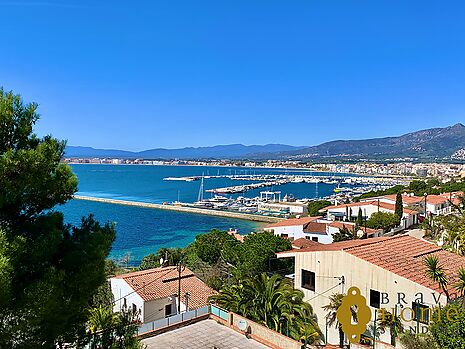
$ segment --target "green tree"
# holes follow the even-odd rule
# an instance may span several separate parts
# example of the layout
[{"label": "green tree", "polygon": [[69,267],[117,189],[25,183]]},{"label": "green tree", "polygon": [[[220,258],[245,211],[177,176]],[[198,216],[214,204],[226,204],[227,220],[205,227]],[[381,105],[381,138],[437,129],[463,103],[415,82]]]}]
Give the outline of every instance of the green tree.
[{"label": "green tree", "polygon": [[[436,316],[433,317],[433,321],[430,327],[431,334],[440,349],[465,349],[465,311],[461,304],[456,303],[452,303],[441,309],[441,316],[439,319],[435,311]],[[449,313],[449,317],[445,315]]]},{"label": "green tree", "polygon": [[331,205],[331,202],[326,200],[315,200],[317,201],[313,201],[308,204],[308,215],[311,216],[321,216],[321,213],[318,211],[321,209]]},{"label": "green tree", "polygon": [[359,238],[357,234],[357,233],[359,229],[358,223],[350,228],[345,225],[344,224],[342,228],[339,228],[339,231],[333,235],[333,242],[337,242],[350,240],[354,240]]},{"label": "green tree", "polygon": [[389,329],[391,340],[391,345],[396,346],[396,337],[404,332],[404,327],[402,323],[401,315],[394,315],[388,311],[384,311],[384,313],[378,313],[377,324],[378,322],[378,327],[384,330]]},{"label": "green tree", "polygon": [[163,266],[172,266],[176,265],[183,259],[184,255],[184,250],[181,248],[163,248],[158,249],[157,254],[151,253],[143,257],[139,266],[139,270],[143,270],[160,267],[161,266],[160,261],[163,260]]},{"label": "green tree", "polygon": [[373,229],[383,229],[385,233],[389,232],[392,229],[398,225],[398,216],[392,213],[383,212],[379,211],[381,212],[376,212],[372,214],[370,218],[366,221],[366,226]]},{"label": "green tree", "polygon": [[223,245],[227,240],[232,241],[237,240],[225,231],[221,231],[214,229],[208,233],[197,235],[193,244],[193,248],[197,256],[203,261],[211,265],[216,264],[219,260],[221,256]]},{"label": "green tree", "polygon": [[86,346],[91,349],[142,349],[146,347],[136,338],[138,327],[140,323],[139,318],[139,313],[135,312],[131,309],[124,308],[120,313],[113,313],[112,307],[106,306],[100,306],[95,308],[90,309],[89,313],[88,330],[88,334],[84,341],[79,344],[82,346]]},{"label": "green tree", "polygon": [[96,290],[105,282],[105,261],[115,236],[114,227],[109,224],[102,226],[90,216],[82,219],[80,226],[74,227],[64,224],[63,215],[53,210],[56,205],[64,203],[72,197],[77,188],[77,180],[70,167],[60,161],[64,153],[65,143],[49,136],[40,138],[33,133],[33,128],[39,117],[36,103],[25,104],[20,96],[0,90],[0,237],[2,241],[0,249],[0,278],[2,282],[0,296],[0,348],[55,348],[57,344],[65,342],[72,343],[85,331],[88,307]]},{"label": "green tree", "polygon": [[424,258],[424,263],[427,269],[426,274],[432,281],[437,282],[443,291],[446,297],[449,302],[450,296],[448,286],[448,278],[444,269],[440,264],[437,256],[433,255],[432,256],[428,256]]},{"label": "green tree", "polygon": [[294,339],[311,344],[318,344],[322,339],[322,335],[310,304],[303,301],[304,296],[302,292],[294,289],[291,281],[278,275],[269,276],[265,273],[243,279],[241,283],[221,290],[219,294],[211,297],[211,301],[228,310],[233,311],[252,320],[262,324],[273,330],[288,334]]},{"label": "green tree", "polygon": [[337,319],[337,314],[336,316],[337,311],[340,307],[342,305],[342,301],[345,295],[338,293],[336,293],[329,296],[329,303],[322,308],[327,312],[326,318],[326,322],[328,326],[334,326],[338,329],[339,335],[339,347],[342,348],[344,347],[344,333],[342,330],[342,326]]},{"label": "green tree", "polygon": [[363,209],[359,208],[356,222],[356,225],[360,227],[363,226],[364,220],[362,210]]},{"label": "green tree", "polygon": [[401,221],[403,216],[403,202],[401,193],[397,193],[396,197],[395,210],[395,214],[398,218],[398,223],[399,225]]}]

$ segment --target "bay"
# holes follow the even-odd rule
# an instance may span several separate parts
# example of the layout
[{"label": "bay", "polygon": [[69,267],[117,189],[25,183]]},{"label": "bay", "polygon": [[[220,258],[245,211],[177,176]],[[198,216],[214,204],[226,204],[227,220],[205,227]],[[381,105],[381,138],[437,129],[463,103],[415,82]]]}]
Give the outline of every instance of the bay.
[{"label": "bay", "polygon": [[[236,229],[243,235],[261,228],[263,224],[244,220],[168,211],[77,200],[73,200],[57,208],[64,213],[66,223],[79,224],[81,217],[93,213],[100,222],[112,222],[116,224],[117,236],[110,257],[117,260],[128,255],[133,265],[137,264],[146,255],[163,247],[185,247],[194,240],[196,235],[207,232],[214,228],[223,230]],[[177,177],[211,175],[280,174],[309,174],[309,171],[284,169],[216,167],[202,166],[170,166],[77,164],[71,166],[79,181],[77,194],[87,196],[157,203],[179,200],[183,202],[193,202],[197,200],[200,185],[200,181],[188,182],[162,180],[167,177]],[[317,189],[314,183],[290,183],[273,189],[282,191],[283,195],[292,194],[297,198],[313,198],[317,193],[321,196],[330,195],[336,185],[319,184]],[[204,180],[204,188],[207,189],[248,183],[226,178],[213,178]],[[241,195],[249,197],[259,196],[260,190],[253,190]]]}]

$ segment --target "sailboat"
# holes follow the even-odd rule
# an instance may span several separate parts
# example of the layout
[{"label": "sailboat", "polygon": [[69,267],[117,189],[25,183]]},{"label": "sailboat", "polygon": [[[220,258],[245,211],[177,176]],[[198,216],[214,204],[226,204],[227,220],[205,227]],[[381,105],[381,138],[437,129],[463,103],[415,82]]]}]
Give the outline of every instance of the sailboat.
[{"label": "sailboat", "polygon": [[213,206],[210,202],[206,201],[204,201],[204,174],[202,174],[200,187],[199,190],[197,201],[193,204],[196,206],[205,208],[206,207],[211,207]]}]

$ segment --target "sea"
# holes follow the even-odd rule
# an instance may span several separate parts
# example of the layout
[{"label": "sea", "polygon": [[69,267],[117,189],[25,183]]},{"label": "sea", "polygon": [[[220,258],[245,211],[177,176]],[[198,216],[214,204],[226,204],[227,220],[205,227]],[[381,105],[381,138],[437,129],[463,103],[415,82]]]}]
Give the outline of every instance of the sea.
[{"label": "sea", "polygon": [[[73,200],[55,209],[64,213],[65,222],[78,225],[83,217],[91,213],[101,222],[115,222],[117,235],[109,258],[136,266],[144,256],[157,251],[160,247],[184,247],[194,241],[196,235],[207,232],[214,228],[224,230],[237,229],[240,234],[246,234],[262,228],[264,224],[245,220],[170,211],[77,200]],[[198,199],[201,181],[186,182],[182,181],[168,181],[163,179],[169,177],[267,174],[305,174],[328,175],[328,173],[318,173],[295,169],[193,166],[118,165],[100,164],[72,164],[71,166],[79,181],[77,194],[86,196],[156,203],[171,202],[178,200],[182,202],[193,202]],[[332,194],[335,187],[333,184],[291,183],[266,190],[280,190],[283,195],[292,194],[296,199],[322,197]],[[226,178],[207,178],[203,181],[205,190],[214,188],[251,183],[250,181],[243,182]],[[262,188],[244,193],[227,196],[235,197],[239,196],[252,197],[258,196]],[[204,193],[205,198],[209,198],[210,193]]]}]

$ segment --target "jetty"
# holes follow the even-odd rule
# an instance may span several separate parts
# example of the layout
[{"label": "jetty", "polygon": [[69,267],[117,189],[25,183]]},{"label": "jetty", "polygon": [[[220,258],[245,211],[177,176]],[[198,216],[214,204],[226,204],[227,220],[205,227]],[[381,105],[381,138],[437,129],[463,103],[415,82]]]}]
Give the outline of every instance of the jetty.
[{"label": "jetty", "polygon": [[78,195],[74,195],[74,199],[119,205],[132,206],[145,208],[165,210],[195,214],[199,214],[224,217],[251,221],[273,223],[282,220],[282,218],[262,215],[228,211],[194,207],[188,206],[165,204],[160,204],[116,199],[102,198]]}]

